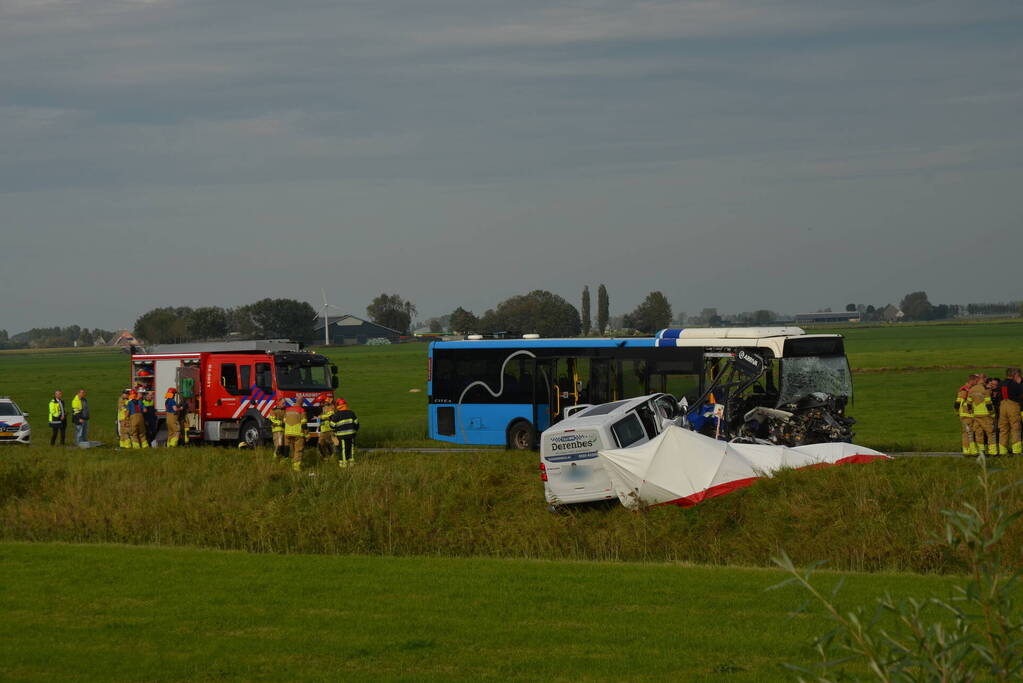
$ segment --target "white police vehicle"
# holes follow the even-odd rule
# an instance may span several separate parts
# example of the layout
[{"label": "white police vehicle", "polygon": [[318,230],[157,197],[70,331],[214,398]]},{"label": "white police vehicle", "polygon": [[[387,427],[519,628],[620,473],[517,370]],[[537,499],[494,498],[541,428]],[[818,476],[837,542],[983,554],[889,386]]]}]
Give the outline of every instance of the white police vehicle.
[{"label": "white police vehicle", "polygon": [[602,449],[624,448],[645,443],[659,434],[670,424],[681,425],[684,413],[675,398],[669,394],[659,393],[593,406],[574,406],[565,418],[542,433],[540,439],[540,468],[547,503],[553,506],[565,504],[617,499],[608,476],[598,459],[597,452]]},{"label": "white police vehicle", "polygon": [[31,430],[27,419],[28,414],[22,411],[13,400],[7,397],[0,397],[0,443],[14,443],[29,444],[31,439]]}]

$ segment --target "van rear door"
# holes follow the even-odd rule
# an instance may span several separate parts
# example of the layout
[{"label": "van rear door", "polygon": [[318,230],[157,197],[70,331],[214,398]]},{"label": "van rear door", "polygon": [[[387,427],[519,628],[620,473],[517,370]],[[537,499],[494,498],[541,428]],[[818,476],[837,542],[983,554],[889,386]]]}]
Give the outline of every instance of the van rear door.
[{"label": "van rear door", "polygon": [[602,500],[614,497],[609,478],[597,457],[597,451],[605,447],[597,429],[548,430],[541,437],[541,463],[547,476],[545,494],[548,502],[570,503]]}]

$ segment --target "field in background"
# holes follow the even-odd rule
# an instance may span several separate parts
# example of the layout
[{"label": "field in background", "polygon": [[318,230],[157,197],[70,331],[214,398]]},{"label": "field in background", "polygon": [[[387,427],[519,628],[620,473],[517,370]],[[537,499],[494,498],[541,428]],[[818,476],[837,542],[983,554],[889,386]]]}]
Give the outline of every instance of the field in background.
[{"label": "field in background", "polygon": [[[764,591],[784,578],[778,571],[648,565],[435,558],[388,558],[256,555],[198,550],[0,543],[0,614],[0,654],[4,677],[19,680],[330,680],[435,679],[439,678],[596,680],[656,678],[690,680],[724,676],[729,680],[792,680],[785,663],[806,664],[815,656],[808,643],[829,628],[819,609],[790,618],[804,598],[794,587]],[[938,577],[847,574],[839,606],[866,603],[884,592],[921,597],[928,591],[947,598],[951,581]],[[838,580],[834,574],[820,576],[826,586]]]},{"label": "field in background", "polygon": [[[951,408],[955,393],[968,372],[981,370],[1001,377],[1006,365],[1023,365],[1023,321],[984,324],[896,325],[877,327],[821,328],[820,332],[839,332],[847,336],[847,350],[854,373],[855,401],[850,411],[858,420],[856,442],[883,450],[954,451],[959,445],[959,423]],[[429,446],[446,445],[426,439],[426,344],[417,343],[378,347],[321,348],[340,367],[342,395],[348,398],[363,424],[359,442],[364,446]],[[0,352],[0,395],[11,395],[32,413],[36,441],[48,436],[45,420],[47,399],[54,388],[63,388],[67,399],[79,386],[89,389],[94,417],[91,427],[94,438],[113,443],[114,404],[118,391],[128,380],[128,358],[122,352],[86,349],[43,352]]]}]

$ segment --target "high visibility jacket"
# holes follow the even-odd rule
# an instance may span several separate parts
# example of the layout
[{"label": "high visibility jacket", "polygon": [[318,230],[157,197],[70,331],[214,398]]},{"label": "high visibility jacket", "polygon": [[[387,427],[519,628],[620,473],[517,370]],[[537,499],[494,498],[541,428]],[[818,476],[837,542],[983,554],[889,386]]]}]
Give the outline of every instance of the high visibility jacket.
[{"label": "high visibility jacket", "polygon": [[78,414],[82,413],[84,409],[87,404],[83,405],[83,401],[81,397],[76,394],[72,400],[72,410],[73,416],[77,416]]},{"label": "high visibility jacket", "polygon": [[300,407],[291,406],[285,411],[284,426],[284,430],[285,436],[303,436],[306,421],[305,411]]},{"label": "high visibility jacket", "polygon": [[958,391],[955,403],[955,408],[960,418],[973,418],[972,405],[969,400],[969,390],[966,386],[962,386]]},{"label": "high visibility jacket", "polygon": [[268,419],[271,424],[273,433],[283,432],[285,428],[285,409],[275,408],[268,414]]},{"label": "high visibility jacket", "polygon": [[981,417],[993,414],[993,408],[990,393],[983,385],[977,384],[968,391],[968,399],[973,408],[972,415],[975,417]]},{"label": "high visibility jacket", "polygon": [[49,422],[62,422],[65,418],[65,410],[63,401],[55,398],[50,400],[49,405]]},{"label": "high visibility jacket", "polygon": [[126,400],[119,397],[117,405],[117,419],[120,421],[127,419],[128,414],[127,413]]},{"label": "high visibility jacket", "polygon": [[330,425],[336,435],[340,437],[354,436],[357,432],[359,428],[359,424],[358,419],[354,411],[348,410],[340,410],[331,414],[330,419]]},{"label": "high visibility jacket", "polygon": [[334,409],[328,405],[325,405],[320,416],[320,424],[319,431],[322,433],[328,433],[332,431],[332,427],[330,423],[330,417],[334,414]]}]

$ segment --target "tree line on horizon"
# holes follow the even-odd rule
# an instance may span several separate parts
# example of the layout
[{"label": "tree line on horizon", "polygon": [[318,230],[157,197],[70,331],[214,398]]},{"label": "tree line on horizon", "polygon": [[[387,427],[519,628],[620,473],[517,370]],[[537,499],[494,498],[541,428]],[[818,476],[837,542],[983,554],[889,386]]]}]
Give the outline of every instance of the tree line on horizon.
[{"label": "tree line on horizon", "polygon": [[[590,287],[584,285],[578,308],[560,295],[540,289],[506,299],[479,316],[460,306],[446,316],[430,318],[423,324],[434,334],[453,332],[459,334],[506,334],[510,336],[533,333],[546,337],[565,337],[614,334],[650,334],[671,326],[767,325],[782,320],[777,312],[766,309],[721,316],[716,308],[706,307],[698,314],[674,313],[671,303],[661,291],[651,291],[631,312],[610,316],[610,298],[605,284],[598,286],[595,319],[593,314]],[[140,315],[131,331],[142,341],[152,344],[191,342],[231,338],[286,338],[308,343],[317,341],[317,311],[306,301],[268,298],[239,307],[158,307]],[[897,307],[848,303],[844,311],[857,314],[863,322],[883,321],[892,310],[901,311],[903,321],[921,321],[950,319],[962,316],[1007,315],[1023,316],[1023,301],[933,305],[923,290],[904,295]],[[117,332],[71,325],[66,327],[35,328],[12,336],[0,328],[0,349],[91,346],[99,339],[109,342]],[[381,293],[365,308],[369,320],[408,336],[418,307],[398,294]]]}]

